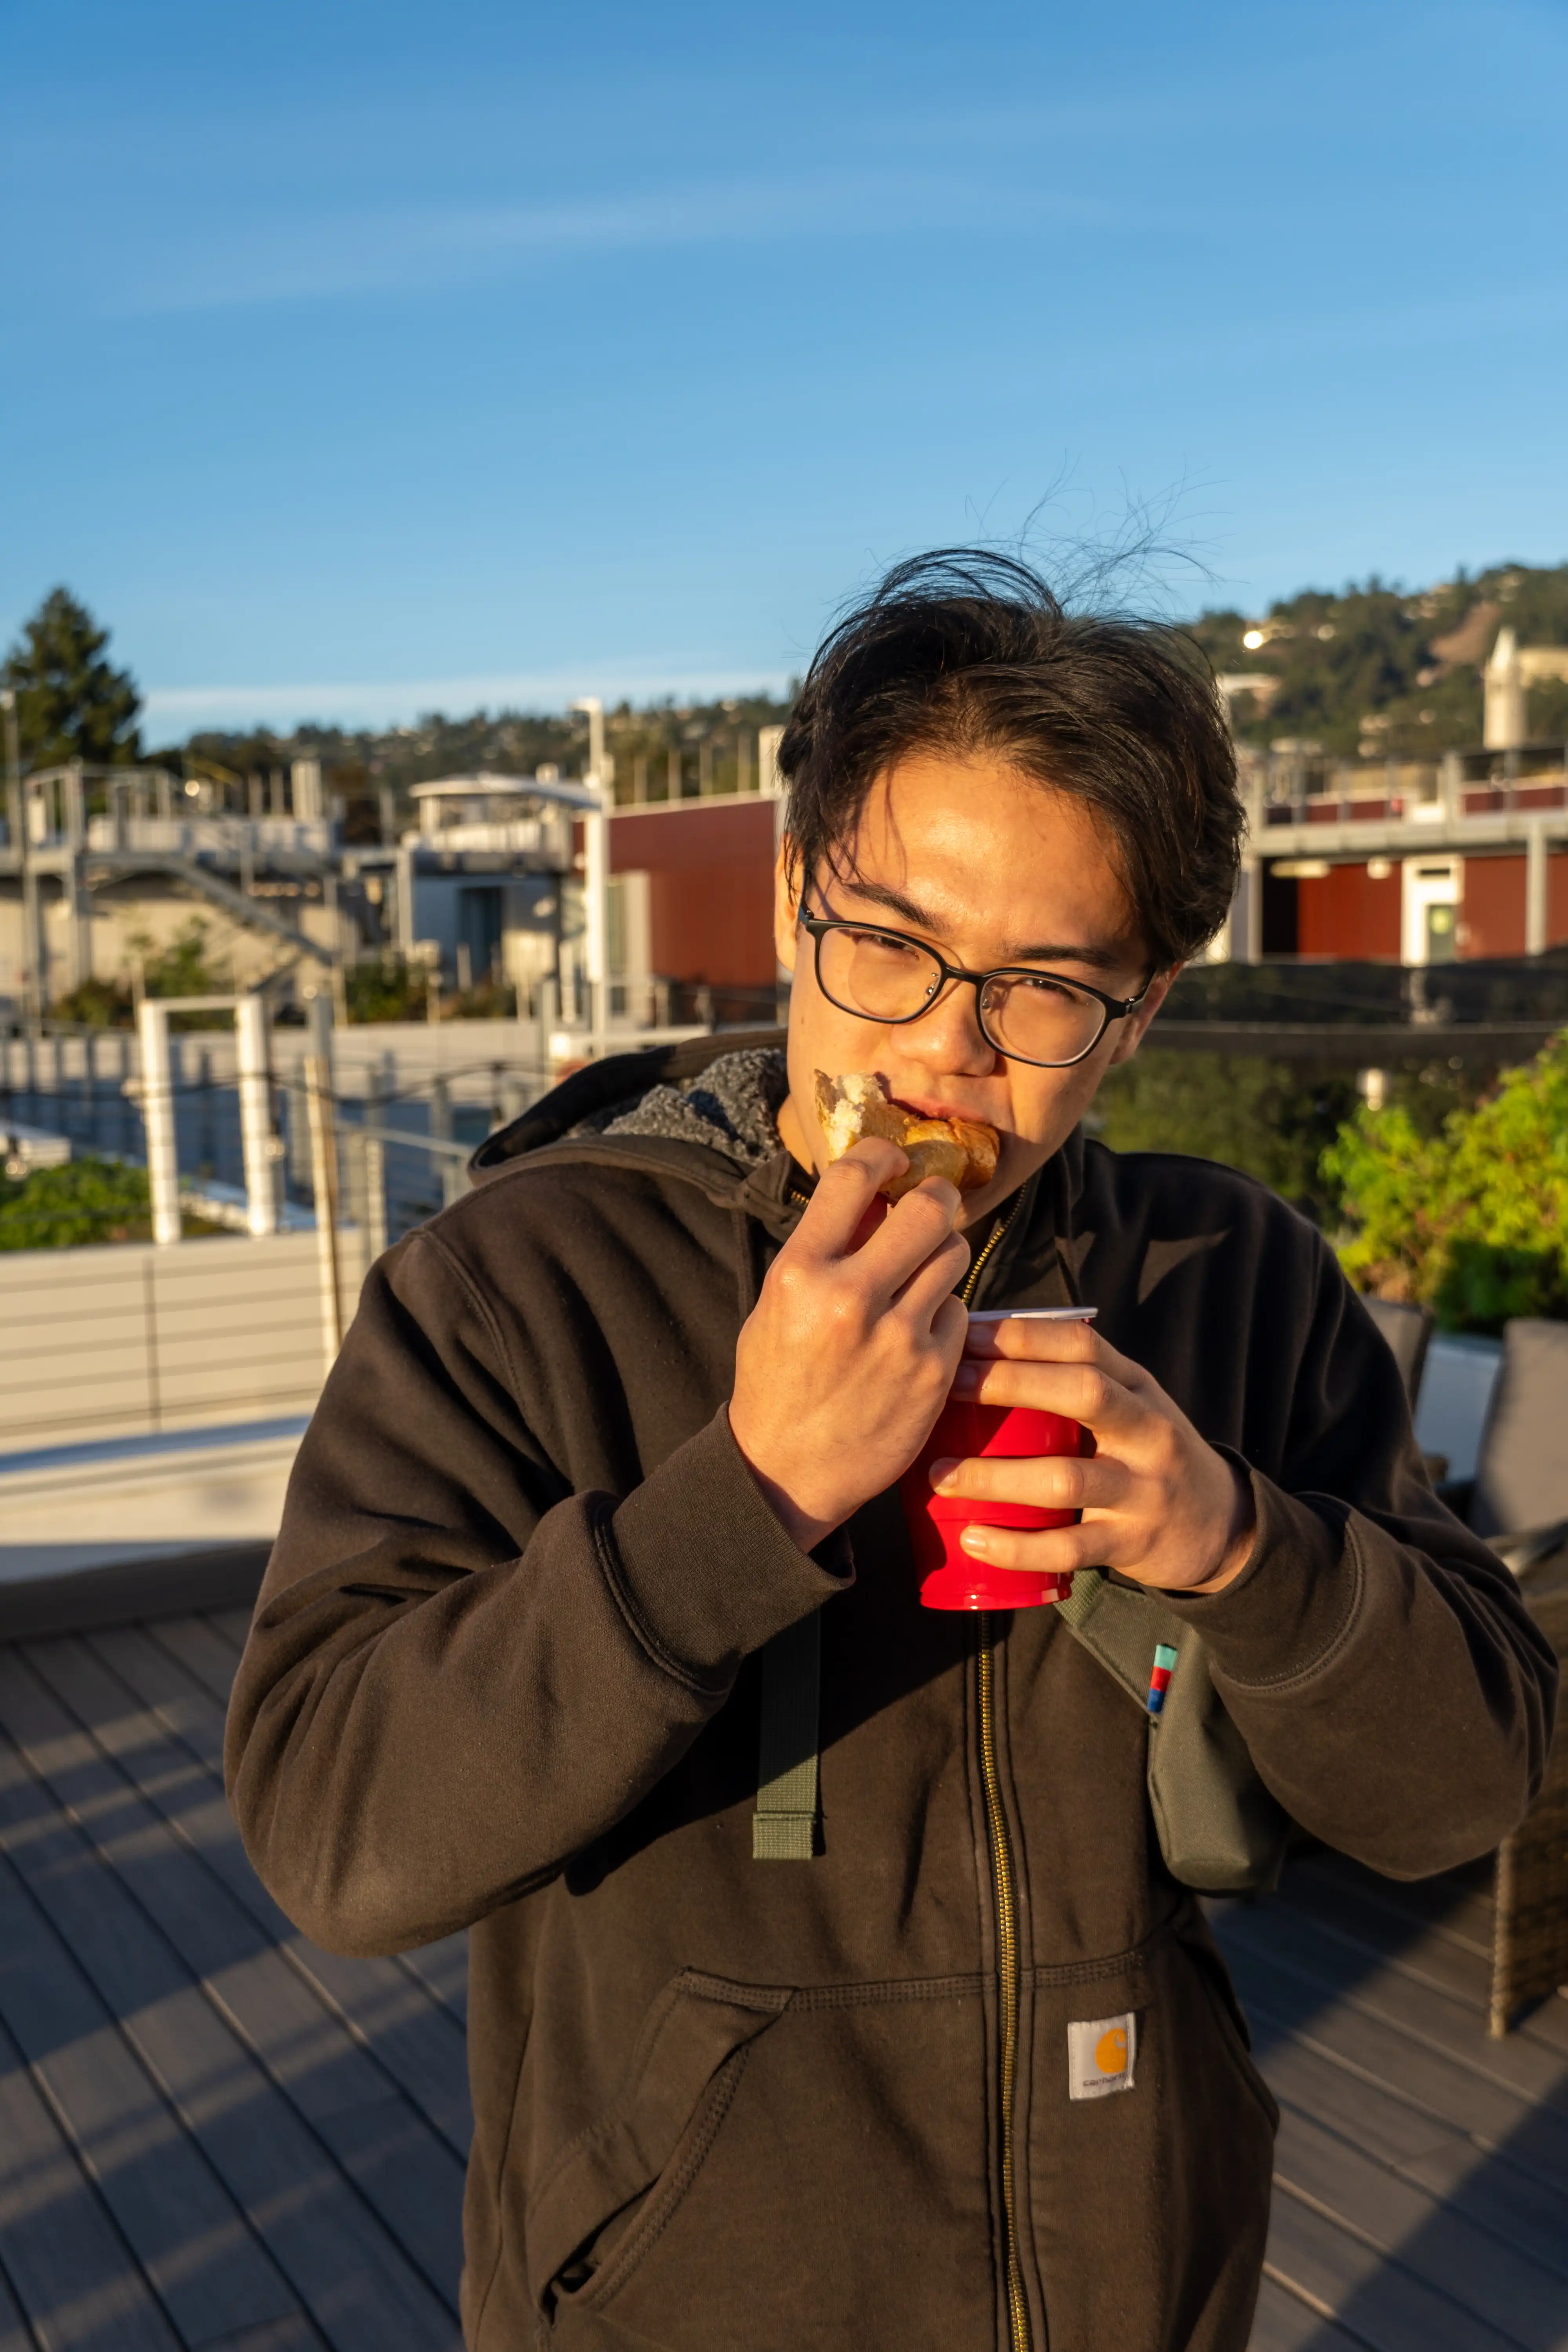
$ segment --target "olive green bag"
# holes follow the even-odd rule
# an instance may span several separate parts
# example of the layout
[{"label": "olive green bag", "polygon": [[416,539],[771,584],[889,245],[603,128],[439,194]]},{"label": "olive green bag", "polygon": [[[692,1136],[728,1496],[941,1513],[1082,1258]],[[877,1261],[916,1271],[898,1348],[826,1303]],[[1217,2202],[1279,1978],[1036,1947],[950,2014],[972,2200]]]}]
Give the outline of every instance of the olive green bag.
[{"label": "olive green bag", "polygon": [[[1156,1644],[1169,1643],[1177,1655],[1160,1716],[1150,1719],[1148,1790],[1162,1853],[1173,1877],[1199,1892],[1221,1895],[1271,1890],[1278,1880],[1290,1822],[1256,1772],[1248,1749],[1214,1688],[1202,1643],[1183,1620],[1152,1594],[1111,1584],[1098,1571],[1079,1571],[1069,1598],[1055,1605],[1058,1618],[1142,1707],[1146,1707]],[[763,1650],[757,1806],[753,1820],[753,1858],[760,1862],[809,1861],[823,1850],[818,1811],[818,1725],[822,1612],[818,1611],[773,1638]]]},{"label": "olive green bag", "polygon": [[1156,1644],[1168,1643],[1177,1656],[1160,1715],[1151,1717],[1147,1787],[1162,1853],[1173,1877],[1199,1892],[1222,1895],[1271,1891],[1277,1884],[1291,1824],[1256,1771],[1249,1750],[1215,1689],[1202,1641],[1184,1620],[1152,1593],[1110,1584],[1099,1571],[1079,1571],[1069,1598],[1057,1604],[1057,1614],[1074,1636],[1142,1707],[1147,1706]]}]

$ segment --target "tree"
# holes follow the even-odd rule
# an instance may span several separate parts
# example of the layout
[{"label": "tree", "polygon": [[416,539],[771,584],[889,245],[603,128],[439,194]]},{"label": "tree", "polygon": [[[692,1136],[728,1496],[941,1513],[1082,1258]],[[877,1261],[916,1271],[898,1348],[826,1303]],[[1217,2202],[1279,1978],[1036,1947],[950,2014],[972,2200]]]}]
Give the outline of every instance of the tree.
[{"label": "tree", "polygon": [[1117,1151],[1165,1151],[1212,1159],[1255,1176],[1321,1223],[1335,1204],[1317,1174],[1321,1157],[1355,1107],[1354,1073],[1341,1066],[1218,1054],[1144,1050],[1131,1062],[1108,1073],[1089,1118],[1106,1144]]},{"label": "tree", "polygon": [[1568,1314],[1568,1032],[1562,1033],[1530,1064],[1505,1073],[1495,1092],[1472,1109],[1451,1112],[1437,1135],[1420,1135],[1403,1106],[1360,1109],[1323,1157],[1323,1176],[1340,1188],[1352,1235],[1340,1247],[1341,1261],[1357,1286],[1382,1297],[1429,1303],[1443,1327],[1493,1333],[1512,1317]]},{"label": "tree", "polygon": [[[1240,739],[1258,749],[1281,737],[1312,740],[1332,757],[1369,756],[1433,761],[1447,748],[1479,745],[1483,725],[1481,667],[1503,621],[1515,627],[1521,646],[1568,644],[1568,568],[1505,564],[1407,594],[1373,578],[1339,593],[1311,589],[1271,604],[1267,616],[1256,622],[1233,610],[1203,613],[1189,628],[1218,672],[1269,677],[1276,682],[1273,696],[1237,695],[1234,717]],[[1551,738],[1568,729],[1568,692],[1546,684],[1531,690],[1529,719],[1533,738]]]},{"label": "tree", "polygon": [[113,668],[104,656],[110,637],[84,605],[62,586],[45,598],[5,660],[4,682],[16,690],[20,745],[24,760],[35,770],[79,760],[98,766],[134,761],[141,752],[137,720],[142,699],[131,673]]}]

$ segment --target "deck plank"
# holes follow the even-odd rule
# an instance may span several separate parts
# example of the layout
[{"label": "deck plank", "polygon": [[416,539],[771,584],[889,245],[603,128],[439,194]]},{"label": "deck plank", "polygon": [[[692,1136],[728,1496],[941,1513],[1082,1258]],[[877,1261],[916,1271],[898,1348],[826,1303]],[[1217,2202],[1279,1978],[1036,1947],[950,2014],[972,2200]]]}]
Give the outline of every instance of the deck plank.
[{"label": "deck plank", "polygon": [[1486,1956],[1490,1954],[1492,1937],[1492,1863],[1489,1859],[1428,1879],[1394,1880],[1331,1850],[1322,1849],[1303,1855],[1291,1865],[1290,1879],[1305,1886],[1321,1882],[1354,1884],[1369,1899],[1375,1899],[1412,1934],[1434,1931]]},{"label": "deck plank", "polygon": [[[211,1686],[216,1673],[209,1654],[204,1651],[210,1679],[201,1681],[183,1661],[179,1622],[174,1624],[118,1630],[114,1634],[89,1636],[93,1650],[158,1714],[168,1728],[195,1754],[221,1784],[223,1769],[223,1738],[228,1685],[224,1683],[221,1699]],[[468,1990],[467,1937],[460,1932],[396,1957],[393,1964],[405,1971],[466,2032]],[[259,1895],[262,1891],[251,1874],[250,1882]]]},{"label": "deck plank", "polygon": [[1277,2275],[1295,2285],[1373,2352],[1520,2352],[1509,2336],[1456,2305],[1379,2249],[1282,2189],[1275,2194],[1267,2260]]},{"label": "deck plank", "polygon": [[233,1648],[237,1661],[247,1637],[254,1612],[251,1608],[232,1608],[205,1612],[204,1622],[212,1627]]},{"label": "deck plank", "polygon": [[1474,2222],[1506,2247],[1553,2269],[1568,2261],[1568,2202],[1563,2190],[1490,2156],[1468,2136],[1439,2123],[1318,2054],[1287,2042],[1276,2049],[1268,2064],[1268,2079],[1287,2115],[1280,2145],[1288,2144],[1291,2118],[1320,2130],[1373,2160],[1396,2179],[1437,2199],[1444,2211]]},{"label": "deck plank", "polygon": [[[1282,1911],[1307,1916],[1363,1954],[1389,1954],[1393,1969],[1449,1993],[1485,2019],[1489,2013],[1491,1948],[1454,1927],[1452,1916],[1432,1918],[1414,1939],[1394,1944],[1402,1927],[1407,1932],[1411,1916],[1408,1906],[1388,1898],[1403,1891],[1347,1863],[1335,1869],[1321,1867],[1289,1875],[1278,1898]],[[1512,2034],[1526,2043],[1541,2042],[1568,2061],[1568,2000],[1560,1994],[1541,2003],[1517,2021]]]},{"label": "deck plank", "polygon": [[227,2335],[205,2348],[205,2352],[320,2352],[323,2340],[309,2320],[301,2315]]},{"label": "deck plank", "polygon": [[[261,1885],[246,1854],[222,1785],[222,1718],[210,1696],[190,1681],[181,1664],[134,1628],[79,1643],[29,1644],[26,1656],[169,1822],[194,1845],[239,1903],[353,2030],[363,2034],[388,2072],[421,2107],[458,2155],[465,2159],[471,2137],[462,2010],[430,1984],[424,1970],[398,1958],[347,1959],[327,1952],[297,1931]],[[125,1710],[127,1693],[145,1713],[142,1719]],[[108,1687],[92,1674],[94,1665],[113,1679]]]},{"label": "deck plank", "polygon": [[298,2311],[296,2299],[255,2241],[237,2208],[17,1876],[10,1860],[0,1856],[0,2017],[78,2158],[185,2345],[195,2350],[242,2324],[260,2324]]},{"label": "deck plank", "polygon": [[51,2113],[8,2032],[0,2024],[0,2258],[12,2289],[39,2340],[55,2352],[182,2352],[179,2339]]},{"label": "deck plank", "polygon": [[466,2028],[468,2007],[468,1940],[465,1933],[459,1932],[399,1955],[403,1966],[417,1978],[433,1998],[442,2003]]},{"label": "deck plank", "polygon": [[1440,2200],[1445,2214],[1466,2215],[1479,2221],[1504,2244],[1521,2246],[1539,2260],[1560,2263],[1568,2258],[1568,2195],[1561,2189],[1520,2168],[1510,2160],[1511,2149],[1503,2150],[1500,2161],[1479,2163],[1465,2143],[1455,2141],[1415,2158],[1399,2168],[1414,2184],[1429,2189]]},{"label": "deck plank", "polygon": [[0,1845],[156,2082],[335,2352],[381,2352],[395,2343],[402,2352],[455,2352],[458,2336],[449,2313],[343,2171],[324,2141],[307,2124],[76,1823],[69,1821],[8,1738],[0,1738]]},{"label": "deck plank", "polygon": [[[0,2262],[0,2352],[37,2352],[37,2340],[31,2330],[13,2293],[2,2262]],[[4,2179],[4,2162],[0,2158],[0,2179]]]},{"label": "deck plank", "polygon": [[[1227,1941],[1226,1952],[1245,2006],[1259,2031],[1260,2062],[1267,2075],[1272,2049],[1285,2035],[1331,2058],[1354,2074],[1489,2148],[1500,2147],[1520,2135],[1520,2165],[1561,2190],[1568,2189],[1568,2114],[1534,2107],[1531,2099],[1456,2055],[1430,2046],[1320,1985],[1281,1958]],[[1532,2126],[1526,2147],[1521,2129],[1527,2121]]]},{"label": "deck plank", "polygon": [[195,1683],[226,1711],[240,1654],[221,1638],[208,1621],[190,1616],[162,1622],[145,1629],[153,1641],[181,1665]]},{"label": "deck plank", "polygon": [[370,2053],[323,2003],[195,1853],[173,1832],[23,1658],[0,1659],[0,1722],[59,1801],[68,1804],[97,1851],[230,2024],[379,2212],[396,2243],[445,2298],[460,2263],[460,2222],[464,2167],[460,2158],[412,2108],[403,2165],[395,2172],[365,2167],[353,2111],[369,2108],[389,2117],[386,2098],[402,2096]]},{"label": "deck plank", "polygon": [[1475,2142],[1449,2120],[1406,2095],[1396,2081],[1379,2083],[1274,2021],[1257,2002],[1248,2005],[1255,2030],[1270,2032],[1260,2063],[1276,2097],[1393,2165],[1410,2168],[1455,2147],[1472,2158]]},{"label": "deck plank", "polygon": [[1268,1924],[1254,1911],[1227,1922],[1226,1949],[1278,1957],[1291,1972],[1336,2001],[1467,2068],[1483,2080],[1561,2114],[1568,2128],[1568,2058],[1538,2038],[1519,2032],[1494,2039],[1480,2029],[1483,2013],[1432,1979],[1415,1958],[1372,1954],[1348,1942],[1299,1903],[1284,1905]]},{"label": "deck plank", "polygon": [[1558,2232],[1542,2234],[1527,2246],[1517,2230],[1505,2241],[1473,2214],[1414,2184],[1311,2120],[1288,2110],[1283,2119],[1276,2163],[1276,2186],[1402,2263],[1414,2275],[1532,2352],[1557,2352],[1568,2326],[1568,2248]]},{"label": "deck plank", "polygon": [[1261,2284],[1254,2326],[1249,2341],[1249,2352],[1365,2352],[1364,2339],[1351,2336],[1321,2310],[1305,2302],[1268,2270]]},{"label": "deck plank", "polygon": [[1310,1878],[1291,1873],[1268,1906],[1271,1917],[1300,1916],[1338,1937],[1355,1953],[1431,1983],[1484,2018],[1489,2007],[1490,1958],[1468,1939],[1442,1931],[1436,1924],[1420,1929],[1399,1906],[1383,1905],[1345,1875],[1321,1871]]}]

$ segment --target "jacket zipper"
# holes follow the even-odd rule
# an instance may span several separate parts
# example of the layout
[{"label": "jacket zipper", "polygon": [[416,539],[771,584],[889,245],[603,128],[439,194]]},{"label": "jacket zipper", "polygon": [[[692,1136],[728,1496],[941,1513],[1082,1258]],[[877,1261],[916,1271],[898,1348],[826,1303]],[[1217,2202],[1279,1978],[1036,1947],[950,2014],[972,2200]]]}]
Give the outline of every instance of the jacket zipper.
[{"label": "jacket zipper", "polygon": [[1012,2352],[1030,2352],[1031,2332],[1019,2262],[1016,2214],[1013,2114],[1017,2037],[1019,1977],[1016,1889],[997,1764],[995,1730],[994,1634],[992,1614],[982,1613],[977,1663],[979,1748],[992,1869],[999,1988],[1001,2161],[1006,2286]]},{"label": "jacket zipper", "polygon": [[[999,1993],[999,2092],[1004,2248],[1011,2352],[1030,2352],[1032,2336],[1019,2258],[1015,2182],[1014,2108],[1017,2042],[1019,1980],[1016,1892],[997,1759],[994,1656],[995,1629],[992,1612],[981,1612],[978,1629],[977,1680],[979,1757],[990,1853]],[[998,1222],[973,1263],[959,1294],[966,1307],[975,1291],[981,1273],[1017,1212],[1018,1203]]]}]

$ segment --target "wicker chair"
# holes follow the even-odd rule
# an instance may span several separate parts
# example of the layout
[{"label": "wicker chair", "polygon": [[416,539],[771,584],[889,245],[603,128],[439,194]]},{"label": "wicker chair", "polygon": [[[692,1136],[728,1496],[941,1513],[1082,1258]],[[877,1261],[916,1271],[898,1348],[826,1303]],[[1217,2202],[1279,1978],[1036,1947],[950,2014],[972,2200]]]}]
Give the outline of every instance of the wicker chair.
[{"label": "wicker chair", "polygon": [[1410,1407],[1414,1413],[1418,1397],[1434,1318],[1429,1308],[1416,1305],[1390,1301],[1370,1296],[1362,1300],[1394,1356],[1402,1376]]},{"label": "wicker chair", "polygon": [[[1441,1487],[1444,1497],[1496,1549],[1518,1578],[1526,1604],[1562,1663],[1568,1660],[1568,1322],[1523,1318],[1506,1326],[1503,1364],[1480,1446],[1476,1477]],[[1543,1784],[1528,1818],[1499,1851],[1496,1871],[1490,2031],[1501,2036],[1522,2008],[1568,1984],[1568,1726],[1561,1718]]]},{"label": "wicker chair", "polygon": [[[1503,2036],[1521,2011],[1568,1984],[1568,1728],[1561,1714],[1542,1786],[1526,1820],[1499,1850],[1496,1865],[1489,2026],[1493,2035]],[[1568,1539],[1521,1576],[1521,1590],[1533,1619],[1552,1645],[1561,1664],[1568,1664]]]}]

